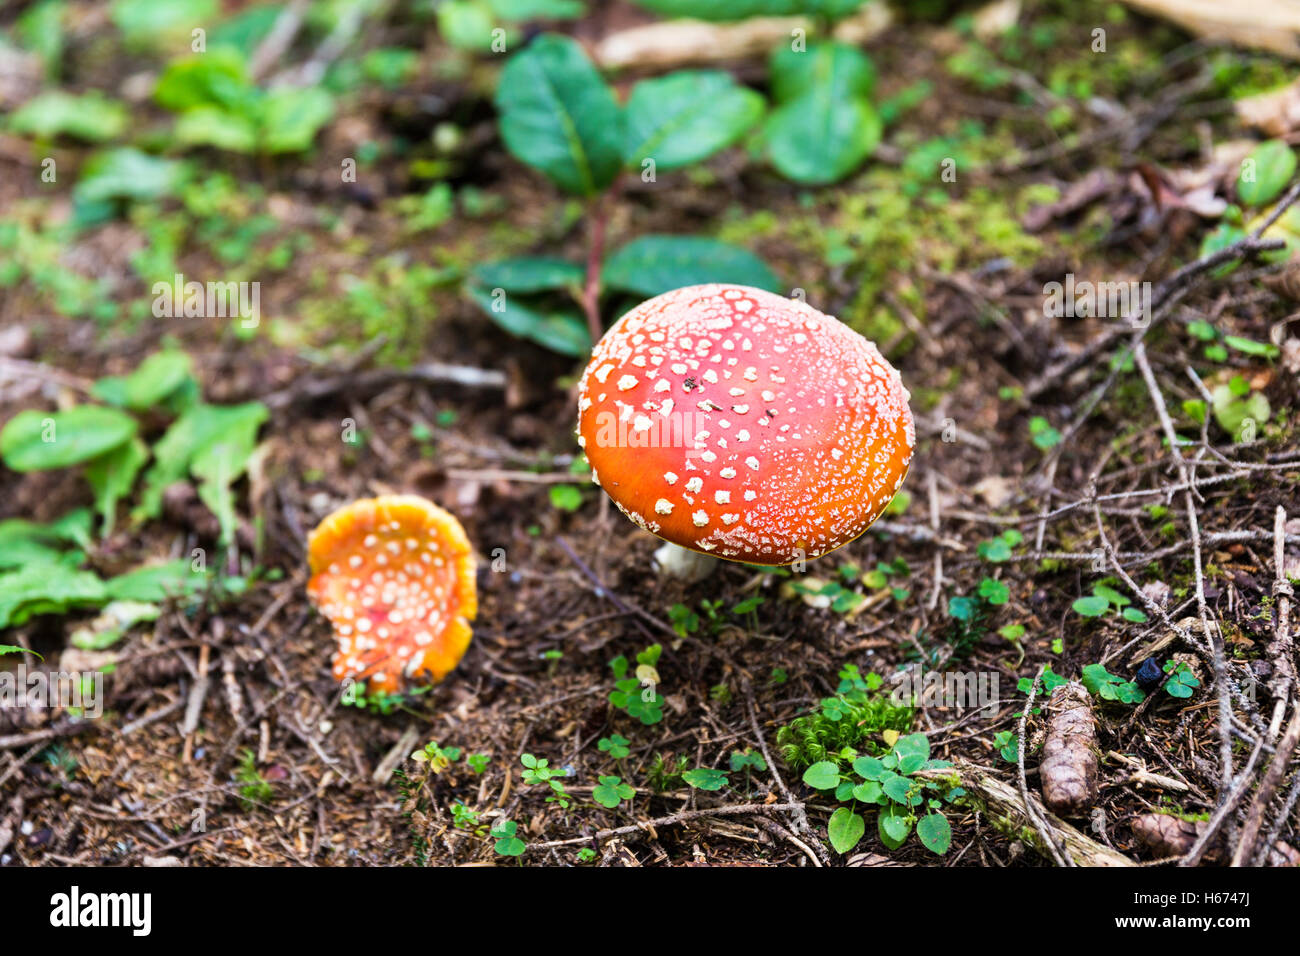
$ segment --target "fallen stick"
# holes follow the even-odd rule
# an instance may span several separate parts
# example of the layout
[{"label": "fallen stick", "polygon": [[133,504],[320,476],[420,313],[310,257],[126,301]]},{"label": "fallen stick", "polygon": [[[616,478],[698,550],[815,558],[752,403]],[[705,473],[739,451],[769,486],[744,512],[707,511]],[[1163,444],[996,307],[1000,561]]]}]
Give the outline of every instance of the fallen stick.
[{"label": "fallen stick", "polygon": [[[1033,823],[1031,811],[1015,788],[992,775],[989,771],[970,763],[958,762],[953,768],[918,771],[915,776],[939,781],[966,790],[957,803],[980,810],[996,830],[1011,838],[1019,841],[1041,855],[1051,857],[1051,852]],[[1088,837],[1047,810],[1037,798],[1031,795],[1032,810],[1051,830],[1055,840],[1078,866],[1135,866],[1134,862],[1122,854]]]}]

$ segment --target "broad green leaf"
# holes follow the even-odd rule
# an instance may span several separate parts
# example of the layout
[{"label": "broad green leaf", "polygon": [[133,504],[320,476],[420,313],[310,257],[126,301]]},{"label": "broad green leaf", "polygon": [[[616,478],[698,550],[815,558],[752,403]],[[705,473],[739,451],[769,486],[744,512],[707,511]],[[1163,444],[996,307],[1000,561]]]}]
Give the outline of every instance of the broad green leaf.
[{"label": "broad green leaf", "polygon": [[695,768],[685,772],[682,779],[693,788],[709,791],[718,791],[729,782],[725,771],[709,768]]},{"label": "broad green leaf", "polygon": [[930,749],[927,737],[922,733],[916,733],[901,737],[893,747],[899,758],[898,772],[904,774],[909,774],[919,769],[929,757]]},{"label": "broad green leaf", "polygon": [[832,814],[828,823],[828,834],[831,845],[837,853],[844,854],[852,850],[859,842],[865,831],[865,822],[862,816],[847,807],[839,807]]},{"label": "broad green leaf", "polygon": [[[437,7],[438,32],[446,42],[457,49],[481,52],[490,51],[493,41],[493,30],[505,27],[495,19],[493,12],[483,0],[446,0]],[[505,39],[508,48],[513,45],[518,33],[508,30]]]},{"label": "broad green leaf", "polygon": [[781,106],[770,115],[764,129],[764,139],[771,161],[784,176],[800,183],[819,184],[835,182],[854,170],[879,142],[882,130],[880,120],[867,99],[874,81],[874,69],[863,53],[843,43],[818,43],[801,53],[782,47],[772,58],[774,96]]},{"label": "broad green leaf", "polygon": [[226,18],[208,30],[207,41],[208,53],[215,52],[218,48],[229,47],[241,51],[252,51],[270,32],[286,5],[279,3],[250,6],[235,14]]},{"label": "broad green leaf", "polygon": [[1237,396],[1229,385],[1220,384],[1212,390],[1212,407],[1215,420],[1224,431],[1236,438],[1241,436],[1243,427],[1248,420],[1252,421],[1257,431],[1270,417],[1273,411],[1267,398],[1262,392],[1254,392],[1244,396]]},{"label": "broad green leaf", "polygon": [[842,99],[828,89],[820,88],[780,107],[770,115],[764,129],[765,142],[773,164],[782,175],[798,183],[817,185],[836,182],[857,168],[879,143],[882,131],[879,119],[869,104],[862,100]]},{"label": "broad green leaf", "polygon": [[803,775],[803,782],[814,789],[825,790],[833,789],[838,785],[840,778],[838,767],[833,761],[821,761],[808,766]]},{"label": "broad green leaf", "polygon": [[863,756],[854,760],[852,765],[854,772],[867,781],[879,781],[884,773],[884,766],[878,758],[867,756]]},{"label": "broad green leaf", "polygon": [[763,111],[763,99],[759,94],[736,84],[730,75],[721,71],[679,71],[660,78],[643,80],[633,88],[625,107],[626,123],[624,159],[635,170],[647,159],[653,160],[657,170],[671,170],[699,161],[732,144],[757,122]]},{"label": "broad green leaf", "polygon": [[67,563],[74,567],[82,561],[82,552],[66,550],[69,544],[88,542],[88,535],[72,533],[56,524],[41,524],[24,519],[15,518],[0,521],[0,570],[44,563]]},{"label": "broad green leaf", "polygon": [[114,199],[147,200],[160,198],[171,194],[179,184],[182,167],[178,162],[151,156],[131,147],[122,147],[100,153],[85,162],[73,195],[79,202],[88,203],[106,202]]},{"label": "broad green leaf", "polygon": [[67,10],[66,0],[40,0],[19,16],[14,26],[14,35],[22,47],[39,55],[48,79],[56,79],[65,44],[65,32],[64,27]]},{"label": "broad green leaf", "polygon": [[486,289],[502,288],[509,292],[530,293],[581,285],[586,271],[580,265],[554,257],[523,257],[486,264],[475,268],[472,274],[475,281]]},{"label": "broad green leaf", "polygon": [[105,584],[105,593],[110,599],[136,602],[159,603],[171,598],[189,595],[203,589],[208,580],[205,574],[193,571],[191,563],[184,558],[157,564],[145,565],[108,580]]},{"label": "broad green leaf", "polygon": [[705,238],[652,235],[634,240],[621,248],[607,260],[602,272],[603,283],[607,286],[640,294],[649,297],[680,287],[708,283],[723,283],[750,286],[771,291],[780,290],[779,280],[763,261],[749,251],[720,241]]},{"label": "broad green leaf", "polygon": [[184,412],[153,447],[154,462],[147,472],[139,506],[132,513],[137,520],[156,517],[161,513],[162,495],[167,486],[186,477],[191,469],[191,464],[204,450],[230,431],[249,427],[245,421],[252,421],[259,425],[265,418],[267,409],[258,402],[235,406],[195,405]]},{"label": "broad green leaf", "polygon": [[587,355],[591,348],[590,334],[585,321],[572,310],[564,311],[546,309],[522,302],[518,296],[512,295],[495,298],[488,290],[470,285],[466,292],[496,324],[512,334],[534,342],[561,354],[578,357]]},{"label": "broad green leaf", "polygon": [[1298,161],[1293,150],[1282,140],[1269,140],[1256,147],[1243,162],[1237,183],[1238,198],[1246,205],[1257,206],[1269,202],[1281,193],[1295,172]]},{"label": "broad green leaf", "polygon": [[772,54],[771,63],[772,87],[775,101],[784,104],[817,90],[830,90],[843,99],[864,99],[870,97],[875,83],[875,69],[869,58],[855,47],[839,42],[812,43],[805,51],[795,51],[785,44]]},{"label": "broad green leaf", "polygon": [[220,544],[227,545],[233,541],[237,522],[234,503],[233,484],[245,471],[256,444],[258,430],[269,415],[265,406],[257,402],[223,408],[225,422],[204,446],[196,451],[190,463],[190,472],[199,481],[198,496],[218,518],[220,529]]},{"label": "broad green leaf", "polygon": [[121,30],[130,45],[134,47],[160,47],[184,37],[187,47],[193,28],[211,26],[220,13],[219,0],[114,0],[110,15],[114,24]]},{"label": "broad green leaf", "polygon": [[501,114],[501,133],[508,150],[520,160],[541,170],[566,191],[591,196],[609,185],[622,167],[623,114],[612,92],[576,41],[553,34],[544,34],[510,60],[501,75],[495,102]]},{"label": "broad green leaf", "polygon": [[0,644],[0,656],[8,654],[30,654],[41,660],[45,658],[35,651],[15,645]]},{"label": "broad green leaf", "polygon": [[911,825],[907,818],[907,811],[896,804],[890,804],[880,810],[877,816],[879,834],[883,843],[890,849],[896,849],[904,842],[911,829]]},{"label": "broad green leaf", "polygon": [[1079,614],[1086,617],[1098,617],[1106,613],[1110,606],[1106,598],[1093,595],[1080,598],[1073,602],[1072,607]]},{"label": "broad green leaf", "polygon": [[192,362],[186,353],[174,348],[152,354],[146,358],[134,372],[125,377],[109,377],[96,381],[91,392],[105,402],[139,411],[150,409],[161,402],[193,378]]},{"label": "broad green leaf", "polygon": [[12,115],[9,126],[14,132],[44,138],[66,135],[88,142],[96,143],[116,138],[122,134],[127,125],[127,113],[124,105],[97,92],[78,95],[56,90],[41,94],[26,103]]},{"label": "broad green leaf", "polygon": [[930,813],[920,819],[916,827],[918,837],[923,845],[936,854],[942,855],[950,848],[952,836],[951,826],[944,815],[940,813]]},{"label": "broad green leaf", "polygon": [[909,792],[912,786],[911,781],[906,777],[895,774],[891,774],[882,781],[882,790],[889,798],[897,803],[906,805],[909,801]]},{"label": "broad green leaf", "polygon": [[181,146],[210,147],[240,153],[252,153],[257,147],[257,129],[245,116],[217,107],[199,107],[183,113],[178,119],[174,131],[174,140]]},{"label": "broad green leaf", "polygon": [[260,127],[259,150],[270,154],[305,151],[310,148],[320,128],[332,119],[335,110],[333,97],[322,88],[279,88],[266,95],[259,108],[259,123]]},{"label": "broad green leaf", "polygon": [[242,51],[226,46],[173,60],[162,74],[154,90],[154,100],[168,110],[182,113],[200,107],[214,107],[224,111],[248,110],[254,105],[259,93],[248,76],[245,56]]},{"label": "broad green leaf", "polygon": [[129,494],[139,472],[148,459],[148,449],[142,440],[135,438],[90,461],[85,468],[85,475],[95,496],[96,507],[102,519],[101,537],[106,538],[112,533],[115,521],[117,503]]},{"label": "broad green leaf", "polygon": [[0,628],[22,624],[31,616],[49,613],[61,613],[76,607],[101,604],[107,599],[104,583],[93,572],[83,571],[60,564],[38,564],[24,567],[15,571],[0,574]]},{"label": "broad green leaf", "polygon": [[134,419],[118,410],[96,406],[78,406],[61,412],[23,411],[10,420],[0,432],[0,457],[8,468],[22,472],[51,470],[83,463],[125,443],[136,434],[137,425]]},{"label": "broad green leaf", "polygon": [[524,21],[536,19],[556,20],[577,18],[583,15],[585,7],[581,0],[486,0],[488,6],[497,16],[507,20]]}]

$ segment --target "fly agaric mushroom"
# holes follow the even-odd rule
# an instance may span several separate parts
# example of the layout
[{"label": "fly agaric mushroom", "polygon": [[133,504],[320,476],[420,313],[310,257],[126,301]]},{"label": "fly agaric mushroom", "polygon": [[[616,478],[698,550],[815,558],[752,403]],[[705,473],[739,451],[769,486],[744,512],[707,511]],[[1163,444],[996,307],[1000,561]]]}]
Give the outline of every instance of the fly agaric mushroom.
[{"label": "fly agaric mushroom", "polygon": [[307,591],[319,610],[332,622],[339,647],[332,661],[335,679],[364,680],[371,691],[396,692],[417,681],[439,682],[455,667],[468,647],[477,606],[474,554],[465,532],[454,516],[419,496],[386,496],[356,501],[326,517],[311,534],[308,543],[311,577]]},{"label": "fly agaric mushroom", "polygon": [[677,546],[701,554],[759,565],[783,565],[829,552],[857,538],[880,515],[904,480],[915,443],[914,425],[900,376],[873,344],[837,320],[801,302],[745,286],[712,284],[679,288],[646,301],[620,318],[598,342],[580,385],[578,434],[596,481],[634,523]]}]

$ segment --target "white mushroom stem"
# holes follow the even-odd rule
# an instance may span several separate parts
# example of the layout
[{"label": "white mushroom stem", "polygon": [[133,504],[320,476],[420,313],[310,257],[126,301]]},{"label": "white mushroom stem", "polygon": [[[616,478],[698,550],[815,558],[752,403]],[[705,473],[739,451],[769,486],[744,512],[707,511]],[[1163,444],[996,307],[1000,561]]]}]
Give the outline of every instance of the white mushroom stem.
[{"label": "white mushroom stem", "polygon": [[719,559],[703,553],[687,549],[666,541],[654,554],[654,560],[659,573],[672,577],[679,578],[691,583],[703,580],[711,574],[718,563]]}]

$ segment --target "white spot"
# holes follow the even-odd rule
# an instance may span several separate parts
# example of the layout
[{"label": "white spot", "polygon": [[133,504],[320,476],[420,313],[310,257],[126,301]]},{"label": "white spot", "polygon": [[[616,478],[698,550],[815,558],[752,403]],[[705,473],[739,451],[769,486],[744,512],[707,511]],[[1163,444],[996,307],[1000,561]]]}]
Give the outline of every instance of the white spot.
[{"label": "white spot", "polygon": [[701,492],[703,481],[698,475],[689,479],[685,487],[688,492],[693,493]]},{"label": "white spot", "polygon": [[720,490],[715,493],[715,502],[718,504],[725,504],[730,502],[730,491]]},{"label": "white spot", "polygon": [[709,518],[707,512],[700,510],[693,513],[692,518],[694,525],[700,527],[707,526]]},{"label": "white spot", "polygon": [[673,504],[666,499],[660,497],[655,504],[655,509],[656,513],[664,515],[670,514],[674,508]]},{"label": "white spot", "polygon": [[614,368],[613,363],[606,363],[599,368],[594,374],[595,378],[603,385],[606,381],[607,377]]},{"label": "white spot", "polygon": [[757,472],[760,468],[760,463],[756,457],[750,456],[745,461],[746,465]]},{"label": "white spot", "polygon": [[670,471],[664,473],[664,479],[668,485],[673,485],[678,480],[678,476]]},{"label": "white spot", "polygon": [[636,387],[638,381],[636,377],[630,374],[622,376],[616,384],[620,391],[626,391]]}]

